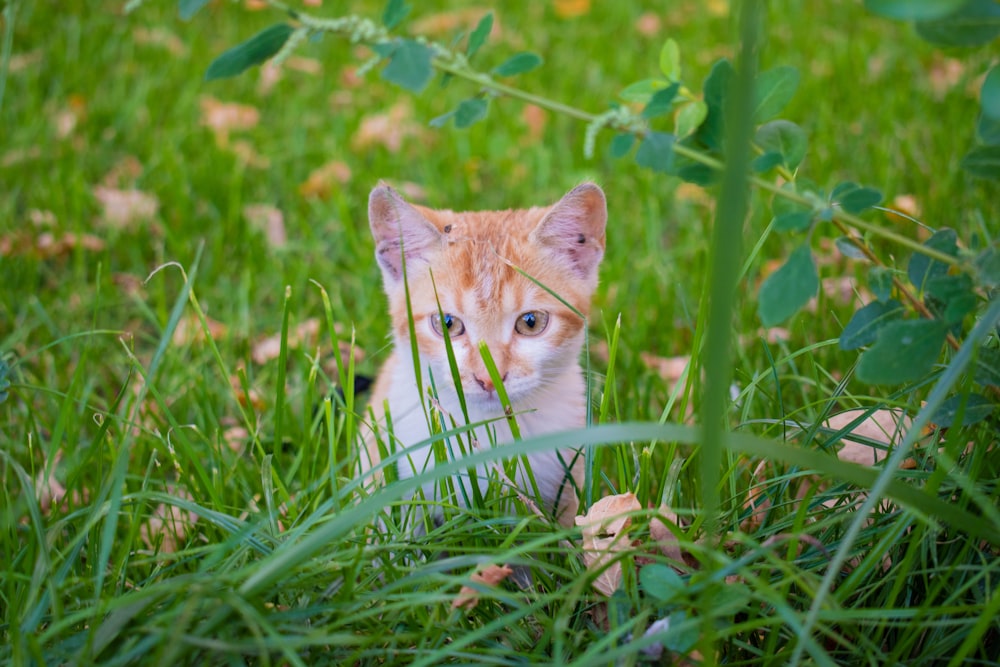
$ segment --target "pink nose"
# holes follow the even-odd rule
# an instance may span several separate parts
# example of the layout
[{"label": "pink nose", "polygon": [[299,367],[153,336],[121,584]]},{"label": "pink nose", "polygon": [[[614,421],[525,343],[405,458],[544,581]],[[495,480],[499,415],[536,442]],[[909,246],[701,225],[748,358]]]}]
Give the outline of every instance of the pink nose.
[{"label": "pink nose", "polygon": [[[490,393],[495,390],[495,386],[491,378],[481,379],[477,375],[473,374],[473,378],[475,381],[485,392]],[[508,375],[505,373],[502,378],[502,381],[505,381]]]}]

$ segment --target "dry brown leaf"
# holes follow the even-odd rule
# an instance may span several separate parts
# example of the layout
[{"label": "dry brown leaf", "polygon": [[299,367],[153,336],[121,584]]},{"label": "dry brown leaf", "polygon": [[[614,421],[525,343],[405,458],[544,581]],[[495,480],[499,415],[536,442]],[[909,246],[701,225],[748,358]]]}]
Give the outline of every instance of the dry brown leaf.
[{"label": "dry brown leaf", "polygon": [[524,143],[531,145],[537,144],[543,138],[548,119],[548,112],[541,108],[535,105],[527,104],[522,108],[522,120],[527,128],[527,131]]},{"label": "dry brown leaf", "polygon": [[690,355],[685,355],[670,357],[662,357],[646,352],[642,352],[639,357],[645,365],[651,370],[655,372],[662,378],[668,382],[671,387],[675,384],[683,377],[689,366],[691,359]]},{"label": "dry brown leaf", "polygon": [[238,373],[230,375],[230,385],[235,394],[238,401],[243,407],[251,407],[258,411],[263,411],[266,407],[266,403],[262,395],[254,387],[248,387],[248,391],[244,391],[242,382]]},{"label": "dry brown leaf", "polygon": [[914,195],[910,194],[901,194],[894,197],[884,214],[890,220],[898,221],[906,219],[899,214],[920,220],[922,213],[922,209],[920,203]]},{"label": "dry brown leaf", "polygon": [[332,160],[312,171],[306,180],[299,187],[299,192],[303,197],[325,199],[329,198],[337,188],[346,184],[351,180],[352,174],[350,167],[341,160]]},{"label": "dry brown leaf", "polygon": [[662,28],[662,22],[658,14],[654,12],[643,12],[635,22],[635,29],[641,35],[648,37],[652,37],[659,33]]},{"label": "dry brown leaf", "polygon": [[118,160],[101,180],[101,185],[110,188],[133,187],[145,170],[139,159],[132,155],[125,155]]},{"label": "dry brown leaf", "polygon": [[641,510],[641,506],[632,492],[603,498],[592,506],[586,515],[575,517],[576,525],[582,528],[583,556],[586,567],[597,574],[592,584],[597,591],[610,597],[620,586],[622,579],[621,563],[615,560],[618,552],[632,547],[625,534],[631,523],[629,513]]},{"label": "dry brown leaf", "polygon": [[662,554],[678,563],[686,562],[674,532],[666,525],[669,523],[675,526],[681,526],[677,516],[667,505],[663,504],[658,509],[656,515],[651,518],[649,528],[651,537],[657,544]]},{"label": "dry brown leaf", "polygon": [[[473,6],[425,15],[415,20],[411,25],[410,29],[413,34],[433,36],[449,36],[459,30],[472,29],[484,16],[491,11],[490,8]],[[496,13],[494,13],[494,22],[490,37],[494,38],[498,36],[498,21]]]},{"label": "dry brown leaf", "polygon": [[244,427],[239,425],[235,425],[227,428],[222,434],[222,439],[230,450],[238,454],[243,452],[249,442],[250,438],[249,431]]},{"label": "dry brown leaf", "polygon": [[37,159],[41,157],[42,151],[39,146],[31,146],[12,149],[4,153],[0,159],[0,167],[7,168],[15,166],[27,161]]},{"label": "dry brown leaf", "polygon": [[42,62],[43,58],[43,52],[40,48],[29,52],[11,54],[8,64],[9,73],[17,73]]},{"label": "dry brown leaf", "polygon": [[243,164],[249,167],[260,169],[267,169],[270,165],[270,159],[260,154],[249,141],[243,139],[239,139],[232,142],[230,148],[233,153],[239,160]]},{"label": "dry brown leaf", "polygon": [[[196,314],[190,313],[182,317],[175,328],[172,338],[173,344],[177,346],[186,346],[196,343],[201,343],[205,341],[205,332],[200,319]],[[224,338],[228,335],[228,326],[205,315],[205,322],[208,328],[208,333],[214,341]]]},{"label": "dry brown leaf", "polygon": [[[288,331],[287,347],[291,349],[310,346],[317,343],[321,324],[319,318],[310,318]],[[280,332],[257,340],[253,345],[251,351],[251,357],[255,363],[262,365],[280,356],[281,336]]]},{"label": "dry brown leaf", "polygon": [[153,219],[157,214],[159,207],[159,201],[155,196],[137,189],[120,189],[99,185],[94,188],[93,194],[102,206],[101,221],[108,226],[118,229],[125,229],[138,223]]},{"label": "dry brown leaf", "polygon": [[[193,512],[186,512],[177,506],[163,503],[157,506],[150,518],[140,528],[140,537],[150,551],[156,547],[157,537],[163,535],[159,545],[159,553],[175,553],[187,534],[188,530],[197,522],[198,516]],[[167,491],[176,497],[191,500],[190,494],[182,488],[171,488]]]},{"label": "dry brown leaf", "polygon": [[376,145],[381,145],[392,153],[397,153],[401,148],[404,140],[410,137],[421,136],[424,132],[423,127],[415,122],[412,118],[412,108],[407,101],[402,100],[395,104],[387,111],[366,116],[362,120],[358,129],[352,138],[351,145],[355,151],[362,152]]},{"label": "dry brown leaf", "polygon": [[965,67],[961,61],[957,59],[936,55],[929,70],[927,79],[935,99],[940,100],[961,81],[965,73]]},{"label": "dry brown leaf", "polygon": [[[485,586],[496,587],[514,572],[509,566],[490,564],[482,570],[472,574],[470,578],[472,582]],[[453,609],[464,609],[468,611],[476,607],[479,601],[479,590],[469,585],[463,585],[460,591],[451,604]]]},{"label": "dry brown leaf", "polygon": [[285,247],[287,240],[283,214],[281,210],[271,204],[247,204],[243,209],[243,214],[250,226],[264,234],[268,241],[269,246],[276,248]]},{"label": "dry brown leaf", "polygon": [[151,29],[140,26],[135,29],[133,33],[134,40],[137,44],[154,46],[162,48],[175,57],[180,57],[185,55],[187,51],[184,41],[175,34],[161,26],[156,27]]},{"label": "dry brown leaf", "polygon": [[225,103],[209,96],[202,96],[199,101],[202,116],[201,125],[208,127],[215,137],[218,146],[227,146],[230,132],[251,129],[257,126],[260,120],[260,114],[257,108],[249,105],[234,103]]},{"label": "dry brown leaf", "polygon": [[589,13],[591,9],[591,4],[590,0],[554,0],[554,9],[557,16],[564,19],[573,18],[585,15]]}]

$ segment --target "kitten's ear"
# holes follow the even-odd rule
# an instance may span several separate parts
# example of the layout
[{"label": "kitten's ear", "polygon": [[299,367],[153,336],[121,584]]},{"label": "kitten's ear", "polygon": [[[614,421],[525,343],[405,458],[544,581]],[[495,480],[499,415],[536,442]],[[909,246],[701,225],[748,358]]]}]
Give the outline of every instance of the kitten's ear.
[{"label": "kitten's ear", "polygon": [[585,279],[596,279],[597,268],[603,257],[605,246],[605,230],[607,219],[607,208],[604,194],[600,187],[592,183],[584,183],[573,189],[551,208],[532,233],[532,239],[548,247],[565,261],[578,276]]},{"label": "kitten's ear", "polygon": [[416,209],[385,183],[378,183],[369,196],[369,222],[376,245],[376,258],[381,267],[387,285],[401,281],[403,276],[403,260],[404,252],[408,272],[419,265],[428,263],[432,255],[441,248],[442,240],[441,233]]}]

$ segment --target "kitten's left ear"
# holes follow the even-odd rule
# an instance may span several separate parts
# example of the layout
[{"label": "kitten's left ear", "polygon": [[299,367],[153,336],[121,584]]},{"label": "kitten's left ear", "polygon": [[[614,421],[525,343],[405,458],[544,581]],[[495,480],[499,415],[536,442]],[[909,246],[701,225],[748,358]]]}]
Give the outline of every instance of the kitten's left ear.
[{"label": "kitten's left ear", "polygon": [[607,207],[604,193],[595,183],[585,183],[576,187],[557,202],[539,223],[531,235],[533,240],[547,246],[560,256],[579,277],[586,279],[596,279],[597,268],[603,258],[606,237]]},{"label": "kitten's left ear", "polygon": [[442,246],[441,233],[422,214],[385,183],[380,183],[369,196],[369,222],[376,245],[376,258],[381,267],[387,287],[402,280],[404,259],[410,269],[429,263],[431,258]]}]

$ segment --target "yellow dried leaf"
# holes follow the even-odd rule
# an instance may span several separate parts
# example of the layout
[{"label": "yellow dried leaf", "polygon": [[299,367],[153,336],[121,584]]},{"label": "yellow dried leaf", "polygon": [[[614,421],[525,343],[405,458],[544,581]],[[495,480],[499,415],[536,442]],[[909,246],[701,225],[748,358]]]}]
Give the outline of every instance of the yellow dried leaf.
[{"label": "yellow dried leaf", "polygon": [[554,0],[554,9],[557,16],[564,19],[577,17],[585,15],[591,11],[591,4],[590,0]]},{"label": "yellow dried leaf", "polygon": [[267,239],[270,246],[280,248],[286,245],[287,239],[283,214],[280,209],[272,205],[260,203],[246,205],[243,209],[243,215],[252,227],[263,233]]},{"label": "yellow dried leaf", "polygon": [[[496,587],[514,572],[509,566],[490,564],[482,570],[471,575],[471,581],[480,585]],[[479,591],[472,586],[464,585],[451,604],[453,609],[463,608],[468,611],[476,607],[479,601]]]},{"label": "yellow dried leaf", "polygon": [[633,493],[628,493],[604,497],[592,505],[586,515],[575,517],[576,525],[582,528],[585,549],[587,539],[602,535],[607,536],[616,536],[620,534],[631,525],[630,513],[641,510],[641,506]]},{"label": "yellow dried leaf", "polygon": [[380,145],[392,153],[398,153],[405,138],[423,135],[423,127],[412,120],[412,107],[404,100],[392,106],[388,111],[367,116],[363,118],[358,129],[351,140],[351,147],[358,152],[363,152],[373,146]]},{"label": "yellow dried leaf", "polygon": [[677,562],[685,562],[679,543],[673,531],[668,527],[668,523],[676,526],[680,525],[677,515],[664,503],[659,508],[656,515],[650,521],[650,536],[657,544],[663,555]]},{"label": "yellow dried leaf", "polygon": [[[472,6],[454,10],[428,14],[416,19],[411,25],[411,32],[419,35],[438,36],[450,35],[459,30],[469,29],[477,25],[481,18],[491,10],[489,8]],[[494,25],[490,35],[495,37],[498,21],[494,14]]]},{"label": "yellow dried leaf", "polygon": [[94,188],[93,193],[102,207],[101,221],[108,226],[118,229],[124,229],[132,226],[140,222],[147,221],[155,217],[159,208],[159,201],[154,195],[135,189],[119,189],[99,185]]},{"label": "yellow dried leaf", "polygon": [[199,101],[202,116],[201,124],[209,128],[214,135],[219,146],[225,146],[228,142],[229,132],[234,131],[252,129],[258,125],[260,118],[260,113],[256,107],[243,104],[222,102],[209,96],[202,96]]},{"label": "yellow dried leaf", "polygon": [[[288,333],[287,348],[292,349],[311,346],[317,342],[321,324],[319,318],[309,318],[292,329]],[[281,334],[277,333],[257,340],[253,345],[251,351],[251,357],[254,362],[262,365],[280,356]]]},{"label": "yellow dried leaf", "polygon": [[352,176],[351,168],[344,162],[337,160],[333,160],[319,167],[311,172],[306,180],[299,187],[299,193],[304,197],[325,199],[329,198],[338,187],[348,183]]},{"label": "yellow dried leaf", "polygon": [[582,528],[584,563],[588,569],[597,573],[592,585],[598,592],[610,596],[621,585],[622,573],[620,562],[615,561],[617,553],[631,547],[625,533],[631,524],[630,512],[640,511],[641,507],[633,492],[603,498],[592,506],[586,515],[575,517],[576,524]]}]

